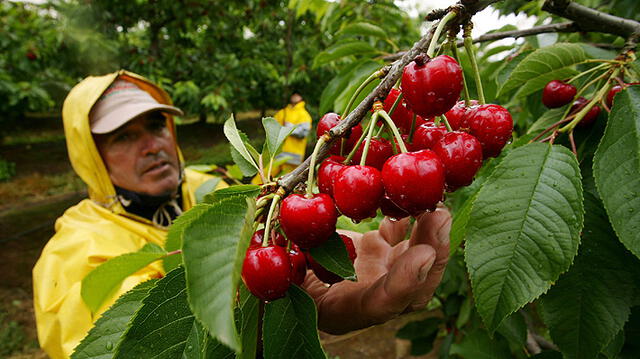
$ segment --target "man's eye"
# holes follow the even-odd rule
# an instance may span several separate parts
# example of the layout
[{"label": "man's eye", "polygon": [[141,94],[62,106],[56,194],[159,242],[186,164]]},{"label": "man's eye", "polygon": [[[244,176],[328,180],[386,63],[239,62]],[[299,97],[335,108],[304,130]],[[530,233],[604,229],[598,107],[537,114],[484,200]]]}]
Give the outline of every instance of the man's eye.
[{"label": "man's eye", "polygon": [[160,120],[156,120],[152,121],[148,124],[148,128],[149,130],[157,133],[158,132],[160,132],[166,128],[166,120],[162,119]]},{"label": "man's eye", "polygon": [[121,133],[116,136],[113,141],[116,142],[124,142],[128,141],[131,137],[129,134],[125,133]]}]

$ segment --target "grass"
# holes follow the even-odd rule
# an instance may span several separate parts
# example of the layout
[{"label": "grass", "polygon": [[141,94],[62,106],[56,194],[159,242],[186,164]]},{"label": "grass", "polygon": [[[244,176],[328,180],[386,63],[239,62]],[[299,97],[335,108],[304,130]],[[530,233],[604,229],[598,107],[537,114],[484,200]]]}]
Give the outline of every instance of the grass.
[{"label": "grass", "polygon": [[0,182],[0,198],[3,198],[3,203],[23,203],[42,199],[61,194],[85,190],[86,186],[78,176],[73,172],[66,172],[66,173],[51,175],[46,175],[39,173],[34,173],[23,176],[17,177],[7,182]]}]

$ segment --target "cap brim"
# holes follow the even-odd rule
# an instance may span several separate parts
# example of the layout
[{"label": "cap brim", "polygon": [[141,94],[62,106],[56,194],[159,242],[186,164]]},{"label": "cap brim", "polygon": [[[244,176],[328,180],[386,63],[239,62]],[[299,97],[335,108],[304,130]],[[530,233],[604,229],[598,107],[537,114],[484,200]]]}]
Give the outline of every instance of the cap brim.
[{"label": "cap brim", "polygon": [[178,108],[170,105],[156,104],[151,103],[143,104],[135,104],[123,105],[118,108],[99,120],[92,124],[91,132],[95,134],[105,134],[114,131],[128,122],[142,115],[155,111],[161,111],[173,115],[182,116],[183,112]]}]

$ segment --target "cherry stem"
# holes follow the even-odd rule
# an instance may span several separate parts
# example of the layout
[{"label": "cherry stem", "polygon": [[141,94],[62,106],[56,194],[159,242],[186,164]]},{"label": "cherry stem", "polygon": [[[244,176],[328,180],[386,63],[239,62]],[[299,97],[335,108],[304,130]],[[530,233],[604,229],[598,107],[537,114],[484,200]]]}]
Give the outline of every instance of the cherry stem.
[{"label": "cherry stem", "polygon": [[372,82],[377,79],[381,76],[384,76],[384,72],[380,69],[374,72],[366,79],[359,86],[351,97],[341,117],[341,119],[345,118],[349,113],[351,107],[360,93],[361,93],[364,88]]},{"label": "cherry stem", "polygon": [[560,132],[568,132],[572,131],[575,127],[594,106],[604,98],[609,91],[611,87],[611,79],[616,77],[620,71],[620,68],[616,68],[611,72],[607,72],[607,74],[611,73],[610,74],[608,79],[604,85],[588,103],[578,112],[573,120],[563,128],[559,129]]},{"label": "cherry stem", "polygon": [[403,94],[401,91],[400,93],[394,102],[389,112],[390,117],[391,116],[399,105],[402,100],[403,96]]},{"label": "cherry stem", "polygon": [[570,131],[569,134],[569,139],[571,147],[573,153],[576,157],[578,156],[575,142],[574,138],[573,131]]},{"label": "cherry stem", "polygon": [[485,100],[482,83],[478,66],[477,64],[473,42],[471,35],[471,30],[473,26],[472,22],[468,22],[464,28],[464,46],[470,61],[477,89],[479,105],[480,104],[482,105],[486,103]]},{"label": "cherry stem", "polygon": [[405,153],[408,152],[403,140],[397,128],[390,117],[389,116],[384,110],[378,110],[379,114],[387,123],[387,124],[392,131],[397,142],[398,142],[398,146],[400,147],[401,153]]},{"label": "cherry stem", "polygon": [[323,134],[318,140],[314,148],[311,158],[310,165],[308,170],[307,193],[307,197],[309,198],[313,196],[314,173],[317,157],[320,147],[325,143],[327,139],[327,134]]},{"label": "cherry stem", "polygon": [[259,209],[265,206],[275,195],[275,193],[271,193],[261,197],[256,202],[256,208]]},{"label": "cherry stem", "polygon": [[452,132],[453,130],[448,121],[445,115],[438,116],[444,124],[447,130],[447,132]]},{"label": "cherry stem", "polygon": [[375,137],[380,137],[380,136],[382,132],[385,128],[384,122],[382,122],[381,125],[377,131],[375,135]]},{"label": "cherry stem", "polygon": [[366,140],[361,157],[360,162],[360,166],[364,166],[366,163],[366,159],[367,157],[370,144],[373,133],[374,125],[380,113],[376,112],[372,115],[368,128]]},{"label": "cherry stem", "polygon": [[417,119],[417,115],[414,113],[412,117],[412,121],[408,138],[409,143],[412,143],[413,141],[413,136],[415,132],[416,121]]},{"label": "cherry stem", "polygon": [[269,239],[271,227],[271,221],[276,207],[281,198],[279,194],[275,194],[271,203],[265,224],[264,234],[263,238],[262,247],[267,247],[269,244]]},{"label": "cherry stem", "polygon": [[[463,83],[464,95],[465,107],[470,107],[470,102],[471,98],[470,96],[466,78],[464,71],[462,71]],[[462,67],[460,60],[460,58],[457,46],[457,42],[455,37],[450,37],[451,44],[452,54],[457,63]]]},{"label": "cherry stem", "polygon": [[599,69],[609,66],[605,63],[602,64],[598,65],[591,68],[590,69],[580,73],[573,77],[567,81],[565,82],[568,84],[572,82],[585,75],[598,70]]},{"label": "cherry stem", "polygon": [[[267,178],[270,182],[271,178],[271,174],[273,166],[274,158],[275,157],[271,157],[269,163],[267,174]],[[264,181],[263,183],[265,183]]]},{"label": "cherry stem", "polygon": [[455,12],[451,11],[445,16],[441,19],[437,26],[426,53],[430,58],[434,55],[435,49],[442,31],[448,22],[456,16]]},{"label": "cherry stem", "polygon": [[558,121],[550,126],[548,127],[539,134],[536,137],[529,141],[529,143],[535,142],[539,139],[545,134],[554,129],[560,125],[564,123],[566,123],[570,121],[574,118],[574,115],[573,115],[566,118],[563,117],[560,121]]},{"label": "cherry stem", "polygon": [[181,254],[183,250],[179,249],[177,250],[176,250],[166,253],[164,257],[167,257],[172,255]]},{"label": "cherry stem", "polygon": [[263,165],[263,159],[262,154],[259,154],[258,163],[259,168],[258,172],[261,179],[262,183],[266,183],[267,181],[267,177],[266,179]]},{"label": "cherry stem", "polygon": [[343,162],[343,164],[348,165],[349,165],[359,147],[366,137],[367,133],[368,133],[371,126],[375,126],[375,122],[371,121],[370,121],[360,137]]}]

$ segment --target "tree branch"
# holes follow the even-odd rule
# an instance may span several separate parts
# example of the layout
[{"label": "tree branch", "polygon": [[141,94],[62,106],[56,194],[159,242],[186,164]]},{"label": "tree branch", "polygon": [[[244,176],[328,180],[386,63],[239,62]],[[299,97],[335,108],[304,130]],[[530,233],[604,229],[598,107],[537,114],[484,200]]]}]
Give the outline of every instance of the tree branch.
[{"label": "tree branch", "polygon": [[585,31],[591,31],[612,34],[628,38],[635,34],[640,34],[640,23],[631,19],[627,19],[612,15],[584,6],[572,1],[566,0],[547,0],[543,5],[542,9],[550,13],[573,21],[580,30]]}]

